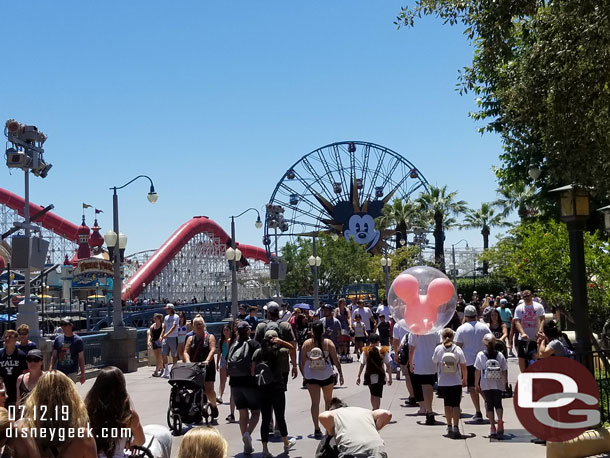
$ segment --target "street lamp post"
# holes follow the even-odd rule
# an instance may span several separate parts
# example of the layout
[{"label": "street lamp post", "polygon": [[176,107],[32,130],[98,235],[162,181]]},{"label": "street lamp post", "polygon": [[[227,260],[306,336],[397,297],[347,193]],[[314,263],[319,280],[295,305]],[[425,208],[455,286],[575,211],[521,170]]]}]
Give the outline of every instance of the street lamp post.
[{"label": "street lamp post", "polygon": [[321,264],[321,257],[317,256],[316,249],[316,236],[315,232],[313,236],[312,249],[312,255],[308,259],[308,263],[312,269],[313,277],[314,303],[314,308],[317,309],[319,308],[319,302],[318,279],[318,269]]},{"label": "street lamp post", "polygon": [[461,239],[461,240],[451,245],[452,251],[452,262],[453,266],[452,271],[452,276],[455,290],[457,291],[457,273],[455,255],[455,246],[462,242],[466,242],[466,247],[468,250],[468,243],[465,239]]},{"label": "street lamp post", "polygon": [[[257,214],[257,219],[254,226],[258,229],[262,228],[262,224],[259,211],[256,209],[251,207],[239,214],[231,217],[231,246],[226,251],[226,257],[231,265],[231,314],[233,320],[237,319],[238,313],[238,299],[237,270],[237,263],[241,260],[242,252],[236,247],[235,236],[235,219],[240,217],[249,211],[254,210]],[[225,301],[226,299],[226,285],[225,287]]]},{"label": "street lamp post", "polygon": [[385,293],[386,299],[388,298],[389,290],[389,273],[392,262],[392,261],[387,255],[387,250],[386,252],[380,261],[384,272],[385,289]]},{"label": "street lamp post", "polygon": [[589,190],[575,185],[568,185],[549,191],[559,193],[560,201],[560,217],[566,224],[569,236],[572,294],[572,311],[575,323],[575,350],[577,354],[585,355],[592,351],[590,336],[588,313],[588,302],[586,284],[586,268],[585,264],[583,231],[590,214],[589,203]]},{"label": "street lamp post", "polygon": [[[113,231],[108,231],[104,237],[108,247],[114,247],[113,252],[113,265],[114,269],[113,284],[113,329],[124,328],[122,301],[121,253],[121,247],[124,251],[127,241],[127,237],[120,233],[119,228],[118,199],[117,190],[124,188],[141,177],[150,180],[150,190],[147,197],[150,203],[155,203],[158,198],[151,178],[145,175],[139,175],[122,186],[109,188],[113,191]],[[123,248],[121,246],[121,236],[123,236]]]}]

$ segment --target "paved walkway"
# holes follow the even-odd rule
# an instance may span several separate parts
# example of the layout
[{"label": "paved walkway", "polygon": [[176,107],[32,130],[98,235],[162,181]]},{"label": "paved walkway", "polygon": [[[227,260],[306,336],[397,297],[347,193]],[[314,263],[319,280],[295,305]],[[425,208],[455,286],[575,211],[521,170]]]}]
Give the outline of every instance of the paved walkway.
[{"label": "paved walkway", "polygon": [[[402,378],[390,387],[385,387],[382,407],[393,412],[393,421],[380,432],[385,441],[389,457],[409,456],[414,458],[440,454],[454,458],[488,458],[492,456],[524,456],[539,458],[545,457],[545,447],[529,443],[532,438],[521,426],[516,417],[511,399],[504,400],[505,414],[505,440],[489,440],[489,424],[473,424],[469,418],[474,412],[470,398],[466,393],[461,404],[464,415],[460,429],[468,438],[464,440],[454,440],[444,437],[446,426],[441,415],[436,417],[438,426],[423,426],[424,417],[416,416],[417,408],[400,407],[408,395]],[[166,379],[152,377],[153,367],[143,367],[135,373],[126,375],[129,393],[144,425],[153,423],[166,425],[166,415],[170,387]],[[289,382],[287,397],[287,419],[289,434],[297,438],[297,444],[289,456],[308,458],[313,457],[318,443],[313,437],[313,428],[309,411],[310,403],[307,391],[300,388],[301,378]],[[370,407],[368,388],[355,386],[357,363],[343,365],[346,385],[335,390],[335,394],[352,406]],[[218,428],[229,442],[229,456],[243,458],[248,456],[242,454],[243,445],[237,424],[226,424],[224,418],[230,413],[228,404],[219,405],[220,412]],[[509,378],[514,386],[518,371],[517,360],[513,358],[509,360]],[[270,451],[278,456],[286,457],[280,439],[270,444]],[[252,457],[261,458],[260,435],[257,429],[253,435],[255,452]],[[83,386],[78,385],[80,393],[84,396],[94,381],[89,379]],[[434,398],[434,411],[443,413],[442,399]],[[176,457],[181,437],[174,437],[172,458]]]}]

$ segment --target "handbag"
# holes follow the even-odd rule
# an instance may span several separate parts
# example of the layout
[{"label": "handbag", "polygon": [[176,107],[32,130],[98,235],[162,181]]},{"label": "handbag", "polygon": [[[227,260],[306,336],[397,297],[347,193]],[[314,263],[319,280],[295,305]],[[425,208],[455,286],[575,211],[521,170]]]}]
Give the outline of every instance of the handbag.
[{"label": "handbag", "polygon": [[339,458],[339,453],[338,448],[335,443],[334,445],[333,436],[326,435],[319,443],[314,456],[316,458]]}]

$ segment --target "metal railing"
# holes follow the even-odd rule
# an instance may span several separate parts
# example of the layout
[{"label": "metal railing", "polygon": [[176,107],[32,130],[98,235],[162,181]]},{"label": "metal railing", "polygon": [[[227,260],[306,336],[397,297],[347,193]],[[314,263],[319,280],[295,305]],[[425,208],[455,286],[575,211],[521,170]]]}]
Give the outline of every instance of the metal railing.
[{"label": "metal railing", "polygon": [[602,424],[610,421],[610,350],[598,350],[585,353],[576,353],[574,356],[575,360],[586,366],[593,374],[599,388],[600,396],[600,402],[599,407]]}]

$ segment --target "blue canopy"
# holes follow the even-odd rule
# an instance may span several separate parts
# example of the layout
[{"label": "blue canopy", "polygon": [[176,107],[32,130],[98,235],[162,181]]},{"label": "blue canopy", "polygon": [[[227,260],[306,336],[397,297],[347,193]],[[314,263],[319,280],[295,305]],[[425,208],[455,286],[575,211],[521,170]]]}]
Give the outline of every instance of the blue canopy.
[{"label": "blue canopy", "polygon": [[16,315],[10,315],[10,320],[8,314],[0,314],[0,322],[15,321],[16,321]]},{"label": "blue canopy", "polygon": [[306,303],[299,303],[301,304],[296,304],[293,306],[293,310],[295,308],[299,308],[302,310],[312,310],[312,306]]}]

